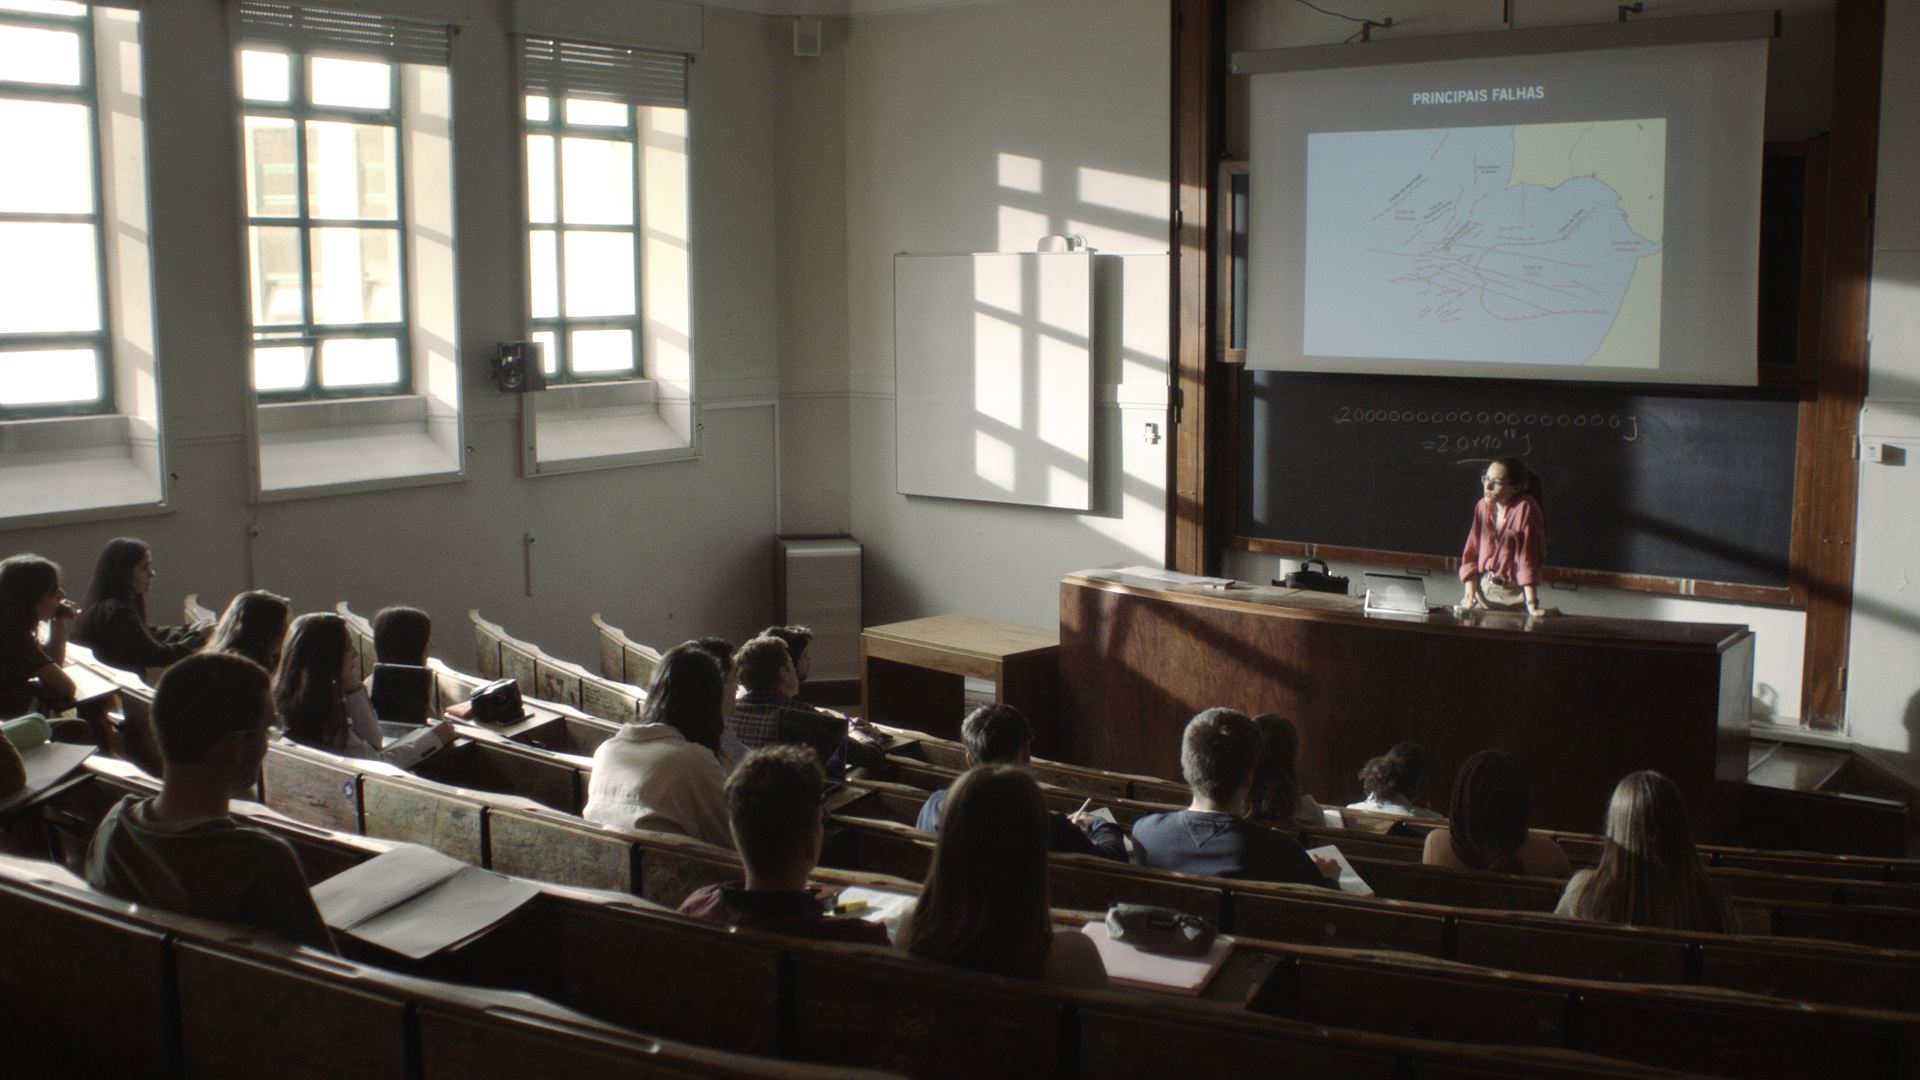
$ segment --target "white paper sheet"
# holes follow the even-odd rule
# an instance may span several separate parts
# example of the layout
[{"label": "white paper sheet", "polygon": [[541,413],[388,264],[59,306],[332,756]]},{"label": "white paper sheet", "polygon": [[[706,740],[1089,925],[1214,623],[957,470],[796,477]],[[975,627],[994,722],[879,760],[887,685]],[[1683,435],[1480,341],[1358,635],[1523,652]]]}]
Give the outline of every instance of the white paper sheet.
[{"label": "white paper sheet", "polygon": [[851,885],[839,893],[838,902],[843,905],[855,902],[864,902],[869,906],[856,916],[862,920],[880,922],[887,930],[890,940],[897,940],[900,921],[903,915],[914,906],[917,897],[911,894]]},{"label": "white paper sheet", "polygon": [[312,892],[325,922],[334,929],[414,959],[422,959],[497,924],[540,892],[533,884],[472,867],[430,849],[408,843],[314,886]]},{"label": "white paper sheet", "polygon": [[1348,860],[1334,844],[1307,850],[1309,856],[1328,858],[1336,862],[1340,868],[1339,888],[1344,892],[1369,896],[1374,895],[1374,890],[1361,878]]}]

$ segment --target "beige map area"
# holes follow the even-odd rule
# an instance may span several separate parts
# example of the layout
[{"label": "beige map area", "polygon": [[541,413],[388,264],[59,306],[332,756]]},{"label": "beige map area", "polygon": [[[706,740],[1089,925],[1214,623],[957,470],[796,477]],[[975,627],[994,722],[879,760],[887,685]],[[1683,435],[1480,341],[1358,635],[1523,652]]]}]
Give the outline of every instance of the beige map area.
[{"label": "beige map area", "polygon": [[1619,193],[1619,205],[1634,233],[1657,243],[1663,240],[1665,119],[1646,119],[1568,123],[1520,125],[1514,126],[1514,166],[1507,185],[1534,184],[1551,188],[1577,177],[1593,177]]},{"label": "beige map area", "polygon": [[[1533,184],[1551,188],[1577,177],[1593,177],[1613,189],[1629,226],[1637,235],[1658,243],[1663,241],[1665,126],[1664,118],[1523,125],[1514,126],[1514,166],[1507,185]],[[1656,253],[1640,259],[1609,333],[1587,363],[1595,366],[1658,368],[1662,256]]]}]

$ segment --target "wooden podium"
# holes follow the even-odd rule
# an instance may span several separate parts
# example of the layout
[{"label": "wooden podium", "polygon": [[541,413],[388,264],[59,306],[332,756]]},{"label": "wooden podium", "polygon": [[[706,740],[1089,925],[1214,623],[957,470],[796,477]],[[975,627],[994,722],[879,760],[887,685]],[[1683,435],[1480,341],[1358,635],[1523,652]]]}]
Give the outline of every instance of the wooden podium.
[{"label": "wooden podium", "polygon": [[1680,785],[1703,837],[1725,827],[1730,802],[1717,783],[1744,780],[1755,638],[1745,626],[1561,616],[1531,620],[1516,614],[1364,615],[1359,597],[1244,585],[1222,590],[1131,577],[1112,571],[1083,571],[1062,579],[1060,628],[1060,758],[1073,762],[1178,779],[1180,733],[1193,714],[1212,705],[1288,716],[1299,726],[1301,789],[1332,806],[1361,798],[1356,774],[1366,760],[1402,740],[1423,745],[1433,769],[1420,801],[1445,813],[1455,773],[1467,757],[1484,748],[1502,749],[1519,757],[1529,775],[1533,826],[1598,832],[1613,786],[1626,772],[1657,768]]}]

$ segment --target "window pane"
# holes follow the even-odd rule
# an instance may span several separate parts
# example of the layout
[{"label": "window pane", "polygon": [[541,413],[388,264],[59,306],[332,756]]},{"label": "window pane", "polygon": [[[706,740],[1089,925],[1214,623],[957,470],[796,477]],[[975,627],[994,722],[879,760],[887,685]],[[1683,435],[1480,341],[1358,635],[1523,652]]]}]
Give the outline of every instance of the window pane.
[{"label": "window pane", "polygon": [[256,390],[265,392],[303,389],[307,384],[307,360],[309,348],[305,345],[255,347],[253,351],[254,385]]},{"label": "window pane", "polygon": [[332,388],[394,384],[400,379],[398,341],[391,338],[340,338],[324,340],[320,346],[320,382],[322,386]]},{"label": "window pane", "polygon": [[79,86],[81,79],[80,37],[75,31],[0,25],[0,80],[64,86]]},{"label": "window pane", "polygon": [[375,61],[365,61],[326,57],[315,57],[310,60],[310,82],[308,98],[313,105],[385,110],[391,107],[391,64]]},{"label": "window pane", "polygon": [[557,234],[550,230],[534,230],[530,236],[531,264],[531,293],[533,317],[537,319],[553,318],[559,316],[558,260],[557,251],[558,245]]},{"label": "window pane", "polygon": [[248,208],[251,217],[292,217],[298,214],[297,167],[294,120],[247,115],[244,121],[245,156]]},{"label": "window pane", "polygon": [[242,52],[241,84],[243,97],[252,100],[278,102],[287,102],[290,96],[290,57],[284,53],[249,49]]},{"label": "window pane", "polygon": [[0,352],[0,406],[22,406],[96,401],[101,397],[98,364],[95,350],[88,348],[12,351]]},{"label": "window pane", "polygon": [[545,123],[551,120],[551,99],[544,96],[529,95],[526,99],[525,115],[528,121]]},{"label": "window pane", "polygon": [[98,275],[96,234],[94,225],[73,223],[0,222],[0,300],[0,333],[29,333],[94,331],[100,329],[100,280]]},{"label": "window pane", "polygon": [[628,316],[636,313],[635,277],[635,236],[629,232],[570,232],[564,237],[565,315],[569,317],[600,316]]},{"label": "window pane", "polygon": [[627,142],[569,137],[562,141],[562,202],[566,222],[572,224],[633,224],[635,211],[633,187],[634,179],[633,144]]},{"label": "window pane", "polygon": [[541,346],[542,368],[550,376],[558,372],[559,358],[556,332],[549,330],[535,332],[531,339]]},{"label": "window pane", "polygon": [[632,331],[623,328],[574,331],[570,336],[570,361],[573,372],[577,374],[600,374],[631,371],[634,365],[633,356]]},{"label": "window pane", "polygon": [[311,249],[315,323],[342,324],[397,322],[401,321],[399,243],[398,229],[315,228],[311,233]]},{"label": "window pane", "polygon": [[0,170],[0,211],[93,214],[93,182],[90,109],[80,104],[0,99],[0,132],[4,132],[10,164]]},{"label": "window pane", "polygon": [[0,0],[0,10],[15,11],[63,16],[80,16],[86,13],[85,4],[63,0]]},{"label": "window pane", "polygon": [[529,216],[532,223],[553,223],[556,219],[554,169],[554,138],[546,135],[530,135],[527,139],[527,173]]},{"label": "window pane", "polygon": [[565,121],[571,125],[625,128],[631,124],[631,109],[624,103],[588,99],[568,98],[565,103]]},{"label": "window pane", "polygon": [[299,230],[291,227],[249,227],[249,240],[252,305],[252,318],[255,326],[298,325],[304,321],[303,314]]},{"label": "window pane", "polygon": [[308,213],[310,217],[396,220],[398,216],[396,192],[396,128],[327,121],[308,121],[307,130]]}]

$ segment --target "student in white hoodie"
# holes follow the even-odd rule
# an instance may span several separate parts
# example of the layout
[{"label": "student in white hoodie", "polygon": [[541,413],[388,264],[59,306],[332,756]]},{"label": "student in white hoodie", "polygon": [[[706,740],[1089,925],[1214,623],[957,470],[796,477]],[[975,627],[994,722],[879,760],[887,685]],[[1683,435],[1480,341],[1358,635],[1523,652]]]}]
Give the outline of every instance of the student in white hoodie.
[{"label": "student in white hoodie", "polygon": [[727,774],[717,755],[722,731],[723,677],[719,664],[694,641],[671,648],[660,660],[650,686],[641,723],[628,723],[597,749],[583,817],[604,826],[678,833],[728,848],[734,847],[724,789]]}]

